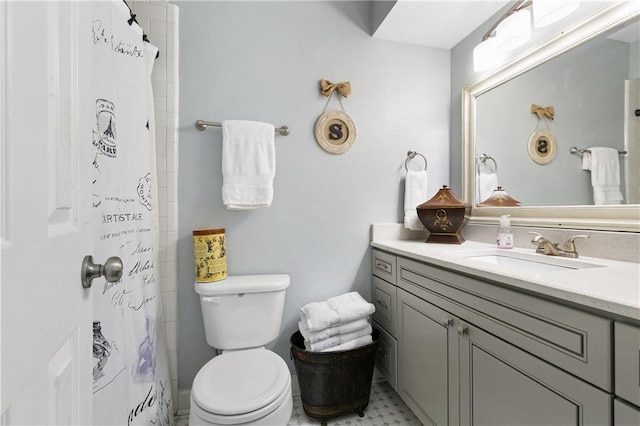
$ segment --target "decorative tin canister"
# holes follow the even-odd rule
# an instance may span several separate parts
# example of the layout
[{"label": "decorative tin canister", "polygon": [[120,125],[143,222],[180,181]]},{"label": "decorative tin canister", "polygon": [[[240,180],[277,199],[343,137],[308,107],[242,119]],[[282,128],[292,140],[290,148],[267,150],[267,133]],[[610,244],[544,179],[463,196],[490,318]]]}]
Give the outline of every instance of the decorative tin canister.
[{"label": "decorative tin canister", "polygon": [[193,231],[196,282],[210,282],[219,281],[227,278],[226,256],[225,243],[225,228],[218,229],[198,230]]},{"label": "decorative tin canister", "polygon": [[426,242],[460,244],[465,241],[460,231],[467,221],[470,213],[470,204],[458,200],[451,190],[445,184],[431,199],[417,207],[417,213],[420,220],[430,233]]}]

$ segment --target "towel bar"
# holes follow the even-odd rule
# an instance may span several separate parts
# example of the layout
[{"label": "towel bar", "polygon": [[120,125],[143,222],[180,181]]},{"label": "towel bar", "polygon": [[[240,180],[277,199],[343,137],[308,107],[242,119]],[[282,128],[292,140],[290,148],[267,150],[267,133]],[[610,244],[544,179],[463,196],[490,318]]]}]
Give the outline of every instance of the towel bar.
[{"label": "towel bar", "polygon": [[[574,146],[570,148],[570,153],[573,154],[580,154],[588,153],[592,152],[588,149],[581,149]],[[621,155],[626,155],[627,153],[627,151],[625,150],[621,150],[623,151],[618,150],[618,154]]]},{"label": "towel bar", "polygon": [[[195,125],[196,129],[203,131],[208,127],[222,127],[222,122],[213,122],[201,120],[196,120]],[[286,126],[282,126],[278,128],[275,128],[275,132],[278,132],[281,136],[286,136],[290,134],[290,129]]]}]

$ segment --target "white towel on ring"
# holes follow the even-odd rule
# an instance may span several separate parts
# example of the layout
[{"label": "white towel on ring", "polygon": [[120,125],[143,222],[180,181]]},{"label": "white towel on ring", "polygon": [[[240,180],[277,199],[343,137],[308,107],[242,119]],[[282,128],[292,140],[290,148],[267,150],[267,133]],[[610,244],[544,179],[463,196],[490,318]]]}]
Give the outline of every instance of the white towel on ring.
[{"label": "white towel on ring", "polygon": [[404,207],[404,227],[413,230],[424,230],[426,229],[419,219],[417,212],[416,207],[428,200],[427,189],[427,173],[425,170],[419,171],[408,170],[406,175],[405,182]]},{"label": "white towel on ring", "polygon": [[337,335],[312,343],[305,340],[304,342],[306,350],[316,352],[320,351],[347,343],[364,336],[370,336],[372,332],[372,327],[373,326],[369,325],[364,328],[355,331],[350,333]]},{"label": "white towel on ring", "polygon": [[252,209],[270,207],[273,197],[273,180],[276,168],[274,138],[274,125],[255,121],[233,120],[227,120],[222,122],[223,139],[222,144],[222,169],[223,179],[222,192],[223,204],[230,210]]},{"label": "white towel on ring", "polygon": [[491,197],[494,191],[498,185],[498,181],[497,174],[493,172],[487,173],[482,173],[482,172],[477,175],[478,176],[477,189],[478,190],[476,202],[480,203],[486,200]]},{"label": "white towel on ring", "polygon": [[367,335],[365,336],[359,337],[353,340],[343,343],[339,345],[330,347],[321,351],[322,352],[330,352],[348,350],[354,349],[372,343],[372,335]]},{"label": "white towel on ring", "polygon": [[368,317],[335,326],[316,331],[309,331],[300,320],[298,323],[298,327],[300,332],[304,338],[305,342],[314,343],[338,335],[344,335],[359,330],[363,329],[370,325],[370,320]]},{"label": "white towel on ring", "polygon": [[312,302],[304,306],[300,310],[301,320],[305,328],[311,331],[316,331],[342,324],[369,316],[375,312],[375,306],[367,301],[357,292],[351,292],[330,298],[325,301],[319,302]]}]

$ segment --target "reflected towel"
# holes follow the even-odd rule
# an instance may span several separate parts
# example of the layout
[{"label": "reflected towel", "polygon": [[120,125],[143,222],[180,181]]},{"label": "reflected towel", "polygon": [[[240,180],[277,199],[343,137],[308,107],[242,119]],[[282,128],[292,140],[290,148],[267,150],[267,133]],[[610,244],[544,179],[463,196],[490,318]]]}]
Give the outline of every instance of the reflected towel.
[{"label": "reflected towel", "polygon": [[363,336],[353,340],[323,350],[320,352],[331,352],[336,351],[349,350],[357,348],[372,343],[372,338],[371,334],[366,336]]},{"label": "reflected towel", "polygon": [[478,173],[477,192],[477,197],[476,202],[479,203],[484,201],[491,197],[494,191],[498,185],[498,179],[496,173]]},{"label": "reflected towel", "polygon": [[416,171],[408,170],[405,181],[404,208],[404,227],[413,230],[424,230],[426,229],[419,219],[417,212],[416,207],[428,200],[427,187],[427,171]]},{"label": "reflected towel", "polygon": [[234,120],[222,121],[223,140],[222,145],[222,170],[223,178],[222,193],[223,203],[229,210],[252,209],[270,207],[273,196],[273,179],[275,175],[275,165],[274,126],[271,124],[252,121]]},{"label": "reflected towel", "polygon": [[312,302],[304,306],[300,310],[301,320],[305,328],[310,331],[316,331],[346,323],[369,316],[375,312],[375,307],[373,304],[366,302],[358,292],[351,292],[345,294],[330,298],[325,301],[319,302]]},{"label": "reflected towel", "polygon": [[616,204],[620,204],[623,198],[620,188],[620,175],[619,154],[616,149],[603,147],[591,147],[588,152],[583,153],[582,169],[591,171],[591,182],[593,189],[594,205]]},{"label": "reflected towel", "polygon": [[313,343],[330,338],[331,337],[342,334],[342,335],[350,333],[370,326],[370,319],[367,317],[333,327],[326,328],[318,331],[309,331],[300,320],[298,323],[298,327],[300,332],[304,338],[305,342],[307,341]]},{"label": "reflected towel", "polygon": [[305,340],[304,342],[306,350],[316,352],[344,344],[352,341],[364,336],[370,336],[372,332],[372,325],[365,326],[367,327],[346,334],[341,334],[330,337],[326,339],[311,343]]}]

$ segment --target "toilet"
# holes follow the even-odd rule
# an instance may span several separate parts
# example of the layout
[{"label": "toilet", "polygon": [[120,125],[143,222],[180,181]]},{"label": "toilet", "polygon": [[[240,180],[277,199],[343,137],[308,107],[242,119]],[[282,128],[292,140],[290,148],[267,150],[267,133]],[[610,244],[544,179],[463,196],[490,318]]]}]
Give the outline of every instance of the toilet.
[{"label": "toilet", "polygon": [[223,352],[204,365],[196,375],[191,389],[190,402],[189,425],[286,425],[291,417],[293,404],[290,372],[284,360],[278,355],[263,346],[276,339],[280,331],[286,291],[290,283],[290,276],[283,274],[230,276],[224,280],[210,283],[195,282],[195,291],[199,294],[207,344]]}]

